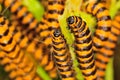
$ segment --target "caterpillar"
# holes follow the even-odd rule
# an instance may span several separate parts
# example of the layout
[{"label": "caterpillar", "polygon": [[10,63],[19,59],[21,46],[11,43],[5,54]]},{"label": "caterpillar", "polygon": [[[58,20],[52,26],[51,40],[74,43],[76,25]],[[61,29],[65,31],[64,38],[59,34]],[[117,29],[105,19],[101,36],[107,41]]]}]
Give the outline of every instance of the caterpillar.
[{"label": "caterpillar", "polygon": [[45,13],[41,21],[40,20],[40,25],[39,25],[37,30],[36,31],[39,35],[40,40],[42,43],[43,41],[45,45],[46,44],[48,47],[49,49],[51,46],[51,42],[50,33],[52,29],[48,26],[47,21],[48,23],[47,18],[47,13]]},{"label": "caterpillar", "polygon": [[70,53],[68,49],[68,45],[67,47],[66,42],[63,36],[60,31],[60,29],[55,29],[55,30],[52,35],[52,45],[53,51],[52,52],[54,61],[56,65],[58,72],[60,75],[62,80],[75,80],[75,74],[73,69],[72,68],[72,63]]},{"label": "caterpillar", "polygon": [[[0,55],[0,65],[4,66],[5,71],[9,72],[9,76],[11,79],[18,80],[41,80],[41,79],[38,75],[37,77],[36,71],[36,67],[33,61],[26,55],[25,54],[23,50],[21,49],[20,48],[20,47],[12,36],[12,33],[14,32],[12,32],[14,29],[11,24],[9,24],[8,20],[5,20],[3,16],[0,16],[0,50],[1,48]],[[8,25],[12,27],[8,28]]]},{"label": "caterpillar", "polygon": [[106,67],[108,65],[106,65],[109,61],[109,59],[113,56],[115,48],[116,48],[116,44],[117,44],[118,37],[120,34],[120,21],[119,17],[120,19],[120,14],[117,14],[112,21],[111,34],[109,36],[107,44],[104,48],[102,48],[100,52],[96,54],[96,65],[98,68],[98,75],[100,80],[104,80],[105,73]]},{"label": "caterpillar", "polygon": [[34,54],[33,52],[33,55],[38,63],[39,65],[43,66],[43,67],[47,72],[51,78],[56,78],[57,77],[55,64],[53,60],[51,58],[49,47],[48,49],[47,46],[45,44],[41,43],[40,44],[40,45],[38,49],[37,48]]},{"label": "caterpillar", "polygon": [[88,3],[86,7],[86,11],[96,17],[97,21],[97,28],[93,37],[93,41],[94,45],[93,46],[94,52],[96,52],[104,46],[104,44],[108,39],[108,35],[110,34],[111,26],[111,19],[109,15],[109,12],[103,4],[104,3],[96,2],[91,2],[89,3]]},{"label": "caterpillar", "polygon": [[42,40],[40,41],[42,41],[48,45],[49,46],[50,46],[52,42],[51,41],[51,34],[52,30],[57,29],[55,28],[59,28],[58,16],[63,14],[64,8],[65,0],[48,0],[48,3],[47,10],[44,16],[42,17],[44,18],[40,21],[40,25],[41,24],[37,30],[38,34],[39,32],[40,37]]},{"label": "caterpillar", "polygon": [[59,28],[60,27],[59,24],[58,20],[58,16],[63,14],[64,8],[65,0],[48,0],[48,12],[47,10],[48,15],[47,13],[48,26],[52,28],[53,29]]},{"label": "caterpillar", "polygon": [[[32,53],[32,55],[33,55],[35,59],[38,59],[36,60],[40,62],[37,62],[41,64],[41,66],[44,66],[45,70],[49,72],[49,73],[53,72],[54,75],[50,74],[52,75],[50,76],[55,78],[57,75],[54,74],[56,74],[55,69],[55,67],[53,61],[49,60],[49,56],[50,58],[49,54],[49,50],[45,51],[43,50],[46,50],[47,46],[46,48],[45,44],[41,43],[37,43],[39,42],[33,40],[33,41],[28,39],[27,36],[22,34],[22,32],[18,31],[15,26],[14,27],[11,23],[12,26],[8,26],[10,25],[8,21],[2,17],[1,16],[1,20],[7,21],[5,22],[7,23],[3,22],[3,25],[7,26],[3,28],[5,32],[5,36],[6,34],[5,38],[3,35],[4,38],[0,40],[0,42],[11,40],[10,41],[13,39],[15,40],[18,45],[19,45],[20,49],[23,49],[30,53]],[[39,61],[38,58],[36,56],[37,55],[39,55]],[[10,34],[7,33],[8,31],[9,33]],[[1,29],[2,31],[2,28]],[[55,71],[52,71],[53,70]]]},{"label": "caterpillar", "polygon": [[[57,1],[53,0],[49,0],[48,3],[48,5],[47,10],[42,19],[40,22],[40,24],[37,29],[36,31],[39,35],[41,40],[42,41],[47,45],[51,52],[51,45],[52,41],[51,38],[52,40],[51,35],[52,30],[59,27],[58,18],[58,16],[62,14],[64,9],[64,2],[66,1],[60,0],[55,0]],[[61,7],[63,7],[58,9],[59,5]]]},{"label": "caterpillar", "polygon": [[[21,2],[21,0],[0,0],[0,4],[1,2],[5,7],[9,9],[13,16],[14,14],[16,16],[16,20],[19,21],[19,25],[20,23],[23,27],[22,30],[25,31],[26,31],[26,33],[34,32],[32,33],[36,34],[36,31],[35,31],[39,25],[38,21],[36,20],[32,14],[33,13],[30,13],[27,9],[27,7],[23,6]],[[35,36],[34,34],[33,37]]]},{"label": "caterpillar", "polygon": [[[15,14],[17,19],[18,19],[23,26],[26,26],[22,29],[25,30],[26,30],[26,28],[30,29],[26,32],[29,33],[32,31],[33,31],[35,35],[38,34],[39,34],[40,38],[42,42],[46,43],[46,45],[49,45],[51,43],[51,39],[49,35],[45,35],[43,37],[40,36],[44,34],[44,33],[46,34],[46,31],[48,31],[47,34],[48,34],[48,32],[52,30],[53,26],[55,27],[56,25],[56,27],[59,26],[58,22],[57,18],[58,20],[58,16],[62,14],[64,9],[64,4],[65,0],[58,0],[56,1],[52,0],[48,1],[47,13],[48,14],[44,16],[47,16],[47,23],[45,23],[46,26],[50,26],[45,28],[47,29],[43,30],[43,27],[41,26],[44,26],[43,22],[44,22],[43,20],[40,22],[37,21],[32,15],[28,10],[27,12],[27,8],[21,5],[21,1],[15,0],[1,0],[0,2],[4,4],[5,7],[8,7],[12,14]],[[59,6],[59,11],[58,9]]]},{"label": "caterpillar", "polygon": [[[41,52],[45,50],[41,50],[44,48],[42,48],[43,46],[42,45],[46,44],[46,45],[52,40],[48,38],[49,39],[45,39],[47,40],[43,42],[45,43],[41,42],[43,43],[37,43],[37,41],[32,40],[35,38],[36,40],[36,36],[33,36],[38,34],[34,34],[34,29],[33,31],[31,30],[27,32],[22,29],[21,26],[23,25],[19,25],[18,20],[17,22],[14,14],[12,17],[12,19],[13,17],[12,22],[14,22],[14,25],[17,26],[18,29],[24,33],[24,36],[25,34],[28,38],[29,36],[29,39],[27,41],[23,40],[25,45],[25,43],[29,43],[26,45],[28,46],[26,50],[31,53],[36,53],[32,55],[35,56],[35,57],[40,65],[42,62],[42,66],[44,66],[45,70],[47,70],[48,73],[53,73],[49,75],[52,75],[50,76],[54,78],[58,75],[56,75],[56,71],[53,61],[52,61],[48,59],[50,57],[47,57],[47,60],[46,57],[47,56],[49,55],[49,51],[45,52]],[[45,37],[47,33],[48,34],[47,37],[49,35],[49,31],[47,29],[46,31],[44,30],[48,27],[45,25],[44,27],[43,23],[45,20],[43,15],[43,18],[41,22],[39,23],[42,25],[38,26],[37,30],[36,28],[36,32],[37,32],[41,33],[39,34],[40,38],[41,41],[43,39],[44,41],[44,35]],[[36,56],[36,55],[40,55],[44,53],[46,55],[42,55],[45,56],[41,58],[43,58],[42,61],[40,57],[39,60]],[[40,44],[39,46],[41,46],[41,48],[37,48],[39,47],[35,45],[37,45]],[[49,49],[49,46],[44,46],[46,49],[48,47]],[[43,64],[44,61],[48,62]],[[40,28],[40,32],[39,30]],[[22,38],[24,38],[23,36]],[[38,52],[39,50],[39,54]],[[46,65],[46,69],[45,67]],[[18,27],[19,26],[21,27]]]},{"label": "caterpillar", "polygon": [[[44,36],[43,40],[46,44],[47,42],[48,47],[50,50],[51,52],[51,46],[52,42],[51,33],[54,29],[59,28],[58,16],[63,14],[64,8],[65,0],[48,0],[48,4],[46,13],[44,14],[47,14],[43,17],[44,21],[40,23],[44,23],[42,24],[48,27],[44,28],[42,32],[44,33],[44,31],[47,31],[48,34],[45,36]],[[39,32],[38,30],[39,34],[41,34],[40,30]]]},{"label": "caterpillar", "polygon": [[96,80],[97,78],[96,74],[97,70],[95,64],[94,56],[92,47],[92,43],[91,34],[89,29],[86,24],[80,17],[76,16],[71,16],[67,18],[67,22],[68,26],[73,34],[74,34],[75,39],[74,44],[74,49],[75,47],[74,51],[76,55],[76,57],[79,63],[79,67],[81,70],[84,76],[85,80]]}]

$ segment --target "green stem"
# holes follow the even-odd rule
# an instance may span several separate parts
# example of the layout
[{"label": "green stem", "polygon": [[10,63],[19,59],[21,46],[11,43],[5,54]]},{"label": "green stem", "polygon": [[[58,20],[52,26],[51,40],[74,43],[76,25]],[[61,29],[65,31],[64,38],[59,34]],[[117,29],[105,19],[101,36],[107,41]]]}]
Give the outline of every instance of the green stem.
[{"label": "green stem", "polygon": [[105,74],[106,72],[105,80],[114,80],[113,75],[113,71],[114,73],[113,68],[113,59],[112,57],[107,65],[106,71]]},{"label": "green stem", "polygon": [[40,77],[44,80],[52,80],[49,76],[41,66],[37,66],[37,72],[39,76],[40,74]]},{"label": "green stem", "polygon": [[76,78],[79,80],[84,80],[81,70],[78,68],[78,64],[79,65],[75,57],[76,57],[74,53],[74,48],[70,46],[69,45],[70,52],[72,56],[73,64],[74,69],[76,72],[77,73]]}]

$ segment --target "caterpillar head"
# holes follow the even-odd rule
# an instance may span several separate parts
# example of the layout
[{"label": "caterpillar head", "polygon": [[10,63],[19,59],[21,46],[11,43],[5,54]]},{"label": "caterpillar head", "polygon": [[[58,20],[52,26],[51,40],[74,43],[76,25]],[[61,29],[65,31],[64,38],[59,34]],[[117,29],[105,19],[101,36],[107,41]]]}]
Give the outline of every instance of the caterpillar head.
[{"label": "caterpillar head", "polygon": [[73,32],[77,30],[76,29],[81,27],[82,21],[82,19],[80,17],[76,16],[71,16],[67,18],[67,24],[69,28],[69,30],[70,28],[72,32],[73,30]]}]

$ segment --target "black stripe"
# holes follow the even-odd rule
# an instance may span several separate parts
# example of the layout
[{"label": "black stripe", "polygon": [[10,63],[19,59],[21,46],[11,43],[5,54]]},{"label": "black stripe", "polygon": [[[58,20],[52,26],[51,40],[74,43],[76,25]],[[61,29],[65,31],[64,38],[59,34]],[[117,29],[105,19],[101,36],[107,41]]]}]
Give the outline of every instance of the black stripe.
[{"label": "black stripe", "polygon": [[99,18],[97,18],[97,21],[100,21],[105,20],[103,21],[111,20],[111,17],[109,16],[103,16]]},{"label": "black stripe", "polygon": [[113,40],[109,38],[109,40],[108,38],[109,42],[116,44],[117,44],[117,41],[115,40]]},{"label": "black stripe", "polygon": [[54,45],[64,44],[64,41],[58,42],[57,42],[53,40],[54,41],[52,41]]},{"label": "black stripe", "polygon": [[60,64],[56,62],[56,65],[62,67],[67,67],[69,65],[67,64],[63,64],[65,65],[61,64]]},{"label": "black stripe", "polygon": [[112,34],[116,37],[120,36],[114,32],[111,32],[111,34]]},{"label": "black stripe", "polygon": [[68,51],[66,49],[64,53],[60,54],[56,52],[55,53],[54,49],[52,53],[56,56],[64,56]]},{"label": "black stripe", "polygon": [[3,36],[7,36],[9,32],[9,29],[8,29],[4,32]]},{"label": "black stripe", "polygon": [[88,77],[88,76],[92,75],[96,75],[95,74],[97,70],[95,67],[95,70],[88,74],[83,73],[83,75]]},{"label": "black stripe", "polygon": [[95,62],[93,61],[91,64],[85,67],[82,66],[82,64],[78,66],[81,70],[85,70],[93,68],[95,66]]},{"label": "black stripe", "polygon": [[54,10],[48,10],[49,15],[50,14],[54,14],[57,13],[58,14],[62,14],[63,13],[63,9],[62,11]]},{"label": "black stripe", "polygon": [[[46,71],[48,72],[53,71],[55,68],[55,63],[52,68]],[[46,68],[48,66],[47,64]]]},{"label": "black stripe", "polygon": [[5,46],[10,45],[12,42],[13,38],[10,38],[8,42],[6,43],[0,43],[0,45]]},{"label": "black stripe", "polygon": [[79,60],[79,57],[77,57],[78,62],[81,64],[81,63],[84,64],[89,63],[94,60],[94,56],[92,55],[91,54],[92,57],[88,60],[84,61],[80,60],[81,58]]},{"label": "black stripe", "polygon": [[100,45],[95,42],[93,42],[93,46],[100,49],[100,48],[104,47]]},{"label": "black stripe", "polygon": [[80,20],[81,21],[77,24],[75,29],[78,28],[79,28],[78,31],[75,32],[81,32],[86,28],[86,24],[87,23],[83,22],[83,27],[82,24],[82,20],[83,19],[79,18]]},{"label": "black stripe", "polygon": [[102,78],[100,80],[104,79],[104,76],[99,76],[99,78]]},{"label": "black stripe", "polygon": [[[16,1],[17,0],[13,0],[8,8],[8,10],[9,8],[11,12],[11,9],[14,5]],[[5,2],[7,1],[4,0],[4,4],[5,6]]]},{"label": "black stripe", "polygon": [[66,69],[66,66],[65,68],[63,67],[61,68],[63,69],[59,68],[59,66],[57,67],[60,72],[64,72],[72,70],[71,69],[71,67],[69,65]]},{"label": "black stripe", "polygon": [[[94,3],[91,9],[91,11],[94,11],[95,7],[99,4],[97,3],[98,2]],[[91,12],[90,11],[90,13],[91,13]]]},{"label": "black stripe", "polygon": [[100,52],[98,53],[104,56],[104,57],[108,57],[109,58],[113,56],[111,55],[107,55],[106,53],[98,51]]},{"label": "black stripe", "polygon": [[[118,30],[120,30],[120,28],[117,26],[113,24],[112,23],[112,27]],[[118,23],[118,22],[117,21],[117,23]]]},{"label": "black stripe", "polygon": [[87,27],[87,30],[85,32],[79,33],[77,34],[79,35],[75,35],[75,38],[82,38],[84,36],[89,35],[90,31]]},{"label": "black stripe", "polygon": [[47,20],[50,22],[57,22],[58,24],[58,20],[53,18],[48,18]]},{"label": "black stripe", "polygon": [[69,76],[66,72],[66,74],[61,74],[61,77],[64,78],[74,77],[75,76],[74,73],[71,73]]},{"label": "black stripe", "polygon": [[[66,58],[62,59],[60,57],[64,57],[62,56],[57,56],[57,57],[55,55],[54,57],[56,62],[66,62],[67,64],[67,60],[68,61],[70,57],[66,54],[64,55],[65,57]],[[58,57],[59,57],[60,58],[56,58]],[[66,56],[66,55],[67,55],[68,56]],[[62,65],[62,64],[61,63],[61,65]]]},{"label": "black stripe", "polygon": [[[28,12],[24,12],[24,13],[19,19],[20,22],[30,13],[27,11]],[[24,26],[24,28],[28,27],[29,26]]]},{"label": "black stripe", "polygon": [[102,63],[103,64],[107,64],[109,62],[106,62],[103,60],[96,58],[96,61]]},{"label": "black stripe", "polygon": [[80,55],[79,54],[76,50],[75,52],[77,57],[82,58],[88,58],[93,55],[93,51],[91,49],[91,52],[83,56],[82,54],[82,56]]},{"label": "black stripe", "polygon": [[90,43],[90,42],[92,39],[90,35],[89,37],[82,40],[79,40],[79,37],[78,40],[76,38],[75,43],[77,44]]},{"label": "black stripe", "polygon": [[98,25],[97,29],[99,29],[105,31],[106,31],[106,32],[111,30],[111,27],[107,26],[109,27],[103,26],[105,25],[101,26]]},{"label": "black stripe", "polygon": [[66,48],[66,46],[61,47],[59,48],[54,45],[53,44],[53,48],[57,51],[65,50]]},{"label": "black stripe", "polygon": [[87,46],[85,46],[82,48],[80,48],[76,45],[74,46],[75,50],[80,51],[88,51],[92,48],[92,44],[91,44]]},{"label": "black stripe", "polygon": [[55,1],[48,1],[48,5],[52,5],[57,4],[64,5],[64,2],[66,1],[57,1],[53,0]]},{"label": "black stripe", "polygon": [[104,7],[100,7],[102,8],[97,9],[99,10],[94,14],[96,17],[98,13],[99,14],[101,12],[105,11],[107,9]]},{"label": "black stripe", "polygon": [[97,67],[98,70],[105,71],[106,69],[101,67]]},{"label": "black stripe", "polygon": [[[18,13],[23,7],[24,6],[20,5],[15,12],[13,12],[16,16]],[[13,4],[13,6],[14,6],[14,5]]]},{"label": "black stripe", "polygon": [[107,50],[114,51],[115,48],[113,46],[112,48],[108,46],[103,47]]},{"label": "black stripe", "polygon": [[107,41],[108,39],[108,37],[105,37],[101,34],[95,34],[94,36],[96,37],[102,41]]},{"label": "black stripe", "polygon": [[15,45],[12,49],[11,51],[4,50],[4,52],[8,53],[9,54],[11,52],[15,51],[15,49],[17,45]]},{"label": "black stripe", "polygon": [[4,27],[2,26],[6,24],[6,20],[5,19],[1,22],[0,23],[0,27]]},{"label": "black stripe", "polygon": [[[18,59],[18,58],[20,55],[20,48],[19,51],[18,51],[16,56],[12,57],[8,57],[11,59]],[[15,50],[14,51],[17,49],[15,47]],[[14,55],[15,53],[12,54]],[[10,52],[10,54],[11,54],[11,53]]]}]

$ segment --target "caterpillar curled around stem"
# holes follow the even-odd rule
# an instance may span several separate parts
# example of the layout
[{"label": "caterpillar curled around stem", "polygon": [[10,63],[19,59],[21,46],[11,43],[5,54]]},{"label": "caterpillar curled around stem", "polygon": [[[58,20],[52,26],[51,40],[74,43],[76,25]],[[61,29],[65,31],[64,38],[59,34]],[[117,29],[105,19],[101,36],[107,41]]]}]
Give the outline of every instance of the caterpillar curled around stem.
[{"label": "caterpillar curled around stem", "polygon": [[59,29],[57,29],[53,32],[52,36],[52,40],[53,46],[52,44],[53,49],[53,53],[52,51],[54,61],[56,65],[58,72],[60,75],[62,80],[76,80],[75,77],[75,73],[72,67],[72,63],[70,53],[68,49],[68,47],[64,38],[61,33]]},{"label": "caterpillar curled around stem", "polygon": [[95,80],[97,79],[97,75],[96,74],[97,70],[95,64],[94,56],[93,52],[92,43],[91,34],[89,29],[85,22],[79,17],[77,16],[71,16],[67,18],[67,22],[68,26],[73,34],[74,34],[75,39],[74,44],[74,49],[75,47],[74,51],[76,55],[76,57],[79,63],[79,68],[81,69],[84,76],[85,80]]}]

